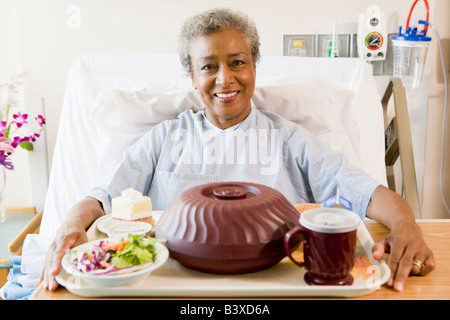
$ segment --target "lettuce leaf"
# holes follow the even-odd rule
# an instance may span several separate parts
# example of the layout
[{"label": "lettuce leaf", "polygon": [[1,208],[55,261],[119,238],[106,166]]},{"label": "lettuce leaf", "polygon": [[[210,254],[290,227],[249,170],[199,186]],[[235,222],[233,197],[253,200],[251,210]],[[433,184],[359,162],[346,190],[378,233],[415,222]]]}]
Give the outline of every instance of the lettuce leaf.
[{"label": "lettuce leaf", "polygon": [[133,235],[129,235],[130,242],[121,252],[112,254],[111,262],[114,264],[115,268],[122,268],[135,265],[143,264],[150,261],[154,261],[156,254],[154,244],[161,241],[157,239],[148,237],[144,237],[144,235]]}]

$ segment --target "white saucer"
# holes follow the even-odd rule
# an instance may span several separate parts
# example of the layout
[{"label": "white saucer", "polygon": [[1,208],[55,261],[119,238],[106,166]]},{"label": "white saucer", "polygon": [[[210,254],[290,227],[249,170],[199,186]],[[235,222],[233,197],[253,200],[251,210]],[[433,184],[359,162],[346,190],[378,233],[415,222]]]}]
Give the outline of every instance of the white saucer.
[{"label": "white saucer", "polygon": [[[110,229],[118,224],[113,221],[111,214],[102,217],[98,219],[97,228],[100,232],[102,232],[106,234],[108,234],[111,232]],[[165,211],[154,211],[153,210],[152,215],[156,225],[156,223],[164,212]],[[124,222],[127,223],[129,222]]]}]

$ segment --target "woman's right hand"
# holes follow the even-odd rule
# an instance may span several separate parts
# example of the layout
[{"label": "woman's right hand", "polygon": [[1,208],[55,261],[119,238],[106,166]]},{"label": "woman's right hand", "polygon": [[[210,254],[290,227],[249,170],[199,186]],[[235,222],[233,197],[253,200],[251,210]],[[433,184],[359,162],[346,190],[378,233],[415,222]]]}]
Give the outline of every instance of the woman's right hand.
[{"label": "woman's right hand", "polygon": [[43,282],[44,288],[53,292],[58,286],[55,276],[61,271],[61,261],[67,250],[75,247],[88,241],[87,235],[83,225],[72,223],[68,223],[66,222],[58,229],[56,237],[50,246],[47,252],[43,270],[42,270],[40,278],[36,286]]},{"label": "woman's right hand", "polygon": [[57,231],[56,236],[49,248],[47,252],[43,269],[41,273],[40,278],[36,284],[36,287],[43,283],[44,288],[51,291],[55,290],[58,286],[55,277],[60,271],[62,266],[61,261],[67,250],[82,244],[88,241],[87,235],[86,231],[94,221],[105,214],[101,204],[97,199],[87,197],[76,204],[74,206],[69,212],[65,222],[60,227]]}]

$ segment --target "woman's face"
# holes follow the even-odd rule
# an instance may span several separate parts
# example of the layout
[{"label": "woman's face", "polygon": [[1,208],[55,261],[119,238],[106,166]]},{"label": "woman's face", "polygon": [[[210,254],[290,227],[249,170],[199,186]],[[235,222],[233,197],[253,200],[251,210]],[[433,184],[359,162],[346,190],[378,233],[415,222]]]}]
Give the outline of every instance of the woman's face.
[{"label": "woman's face", "polygon": [[251,110],[251,99],[255,86],[256,69],[252,57],[251,50],[247,42],[240,32],[232,29],[226,29],[211,34],[200,36],[194,40],[191,48],[192,70],[191,74],[193,83],[206,107],[206,118],[221,129],[225,129],[241,122],[247,117]]}]

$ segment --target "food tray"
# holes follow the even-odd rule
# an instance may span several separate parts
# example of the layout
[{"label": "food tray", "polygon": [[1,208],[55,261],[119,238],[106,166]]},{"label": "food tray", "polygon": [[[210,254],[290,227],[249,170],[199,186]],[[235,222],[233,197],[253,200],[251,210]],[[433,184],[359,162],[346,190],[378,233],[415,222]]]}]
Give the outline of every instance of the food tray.
[{"label": "food tray", "polygon": [[[349,286],[309,286],[304,280],[305,269],[296,266],[286,257],[276,265],[268,269],[256,272],[236,275],[221,275],[204,273],[186,268],[171,258],[161,267],[153,272],[144,280],[138,283],[111,287],[102,287],[89,285],[77,277],[68,274],[63,270],[57,275],[56,280],[70,292],[77,295],[87,297],[181,297],[185,298],[194,297],[204,298],[217,297],[228,298],[255,297],[349,297],[365,295],[374,291],[387,281],[390,275],[390,269],[384,261],[379,262],[372,258],[371,250],[374,242],[363,223],[361,223],[357,231],[358,242],[356,252],[356,261],[352,273],[354,280],[353,284]],[[98,237],[100,234],[95,225],[87,235]],[[302,259],[302,246],[293,254],[298,259]]]}]

